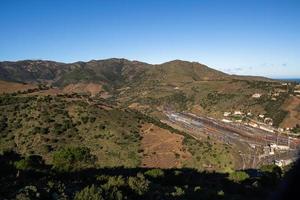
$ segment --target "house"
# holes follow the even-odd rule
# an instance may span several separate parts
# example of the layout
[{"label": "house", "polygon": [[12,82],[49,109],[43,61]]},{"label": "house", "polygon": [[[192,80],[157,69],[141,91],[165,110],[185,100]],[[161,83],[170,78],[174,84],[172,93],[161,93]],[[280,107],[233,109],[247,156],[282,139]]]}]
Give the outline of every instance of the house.
[{"label": "house", "polygon": [[231,112],[224,112],[224,117],[227,117],[231,115]]},{"label": "house", "polygon": [[283,167],[288,165],[292,163],[293,162],[292,159],[288,159],[286,160],[275,160],[274,164],[280,167]]},{"label": "house", "polygon": [[231,120],[223,119],[222,118],[222,122],[229,123],[233,122]]},{"label": "house", "polygon": [[236,111],[235,110],[234,115],[242,115],[244,114],[240,111]]},{"label": "house", "polygon": [[256,93],[252,95],[252,98],[260,98],[262,95],[263,94],[257,93]]},{"label": "house", "polygon": [[257,124],[253,122],[249,122],[249,126],[255,127],[255,128],[259,126]]},{"label": "house", "polygon": [[274,133],[273,132],[275,131],[265,126],[259,126],[259,128],[266,131]]},{"label": "house", "polygon": [[279,145],[272,143],[271,145],[270,143],[270,148],[276,150],[282,151],[286,151],[290,149],[289,146],[283,145]]},{"label": "house", "polygon": [[259,115],[260,118],[264,118],[265,116],[262,114]]}]

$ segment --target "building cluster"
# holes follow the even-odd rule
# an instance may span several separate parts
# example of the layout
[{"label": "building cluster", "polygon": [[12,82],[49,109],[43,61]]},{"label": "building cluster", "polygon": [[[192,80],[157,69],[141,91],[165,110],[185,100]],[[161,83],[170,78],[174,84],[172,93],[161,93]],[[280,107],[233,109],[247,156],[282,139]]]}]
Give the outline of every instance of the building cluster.
[{"label": "building cluster", "polygon": [[[247,120],[247,122],[244,122],[244,124],[255,128],[259,128],[266,131],[270,132],[274,132],[274,128],[272,127],[273,123],[273,119],[269,117],[265,117],[265,115],[262,114],[258,115],[259,120],[263,122],[257,122],[253,120]],[[223,116],[226,118],[222,119],[222,121],[226,123],[230,123],[235,122],[242,123],[244,118],[245,119],[246,119],[253,116],[254,115],[250,112],[249,112],[246,114],[241,111],[237,110],[238,111],[230,112],[224,112]]]}]

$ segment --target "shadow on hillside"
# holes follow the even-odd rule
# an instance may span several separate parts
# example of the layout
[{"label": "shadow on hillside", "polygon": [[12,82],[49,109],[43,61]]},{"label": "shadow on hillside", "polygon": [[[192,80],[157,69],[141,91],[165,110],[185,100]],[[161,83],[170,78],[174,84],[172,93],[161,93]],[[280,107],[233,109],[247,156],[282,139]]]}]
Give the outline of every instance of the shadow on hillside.
[{"label": "shadow on hillside", "polygon": [[[282,187],[280,195],[273,196],[271,193],[277,190],[280,177],[274,172],[263,172],[252,169],[246,170],[245,173],[230,179],[228,174],[213,172],[200,172],[194,169],[187,168],[177,169],[160,169],[138,168],[125,168],[121,167],[96,169],[94,168],[81,170],[76,172],[62,173],[58,173],[49,166],[42,163],[36,166],[36,169],[22,170],[17,170],[13,164],[15,161],[20,160],[20,155],[13,152],[9,152],[0,157],[1,176],[0,187],[0,199],[72,199],[77,192],[88,186],[94,185],[102,189],[105,199],[136,199],[266,199],[276,197],[276,199],[285,199],[286,192],[290,190],[291,184],[286,183],[289,187]],[[291,170],[299,176],[300,170]],[[249,175],[249,177],[238,177],[245,174]],[[299,177],[296,181],[300,181]],[[290,175],[287,177],[294,177]]]}]

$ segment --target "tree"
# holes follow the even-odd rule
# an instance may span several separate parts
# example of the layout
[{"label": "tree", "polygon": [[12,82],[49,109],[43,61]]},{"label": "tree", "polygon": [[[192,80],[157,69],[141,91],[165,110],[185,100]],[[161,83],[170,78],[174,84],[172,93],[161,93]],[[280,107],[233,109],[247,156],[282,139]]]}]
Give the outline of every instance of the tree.
[{"label": "tree", "polygon": [[95,156],[91,154],[89,149],[85,147],[68,147],[54,153],[53,160],[53,165],[56,170],[63,172],[77,171],[77,170],[93,166],[96,160]]}]

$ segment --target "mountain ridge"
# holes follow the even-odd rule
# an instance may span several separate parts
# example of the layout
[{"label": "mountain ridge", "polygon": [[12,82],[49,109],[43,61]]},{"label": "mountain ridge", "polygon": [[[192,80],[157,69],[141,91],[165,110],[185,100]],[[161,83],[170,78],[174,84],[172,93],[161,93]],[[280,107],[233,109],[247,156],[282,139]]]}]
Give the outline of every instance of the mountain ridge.
[{"label": "mountain ridge", "polygon": [[[70,72],[74,80],[70,80],[71,82],[78,81],[104,81],[113,82],[123,78],[129,78],[129,81],[136,76],[147,71],[152,75],[161,75],[154,72],[156,70],[161,71],[168,75],[174,73],[181,73],[182,75],[189,76],[196,80],[205,80],[235,79],[249,79],[253,78],[257,80],[272,80],[264,77],[247,76],[231,75],[209,67],[198,62],[193,62],[181,60],[173,60],[159,64],[151,64],[135,60],[130,60],[123,58],[110,58],[110,59],[83,61],[78,61],[70,63],[59,62],[48,60],[32,60],[6,61],[0,62],[0,79],[2,80],[20,82],[40,82],[47,81],[54,82],[58,81],[59,84],[64,84],[63,78],[71,78],[67,76]],[[86,77],[79,77],[81,72]]]}]

